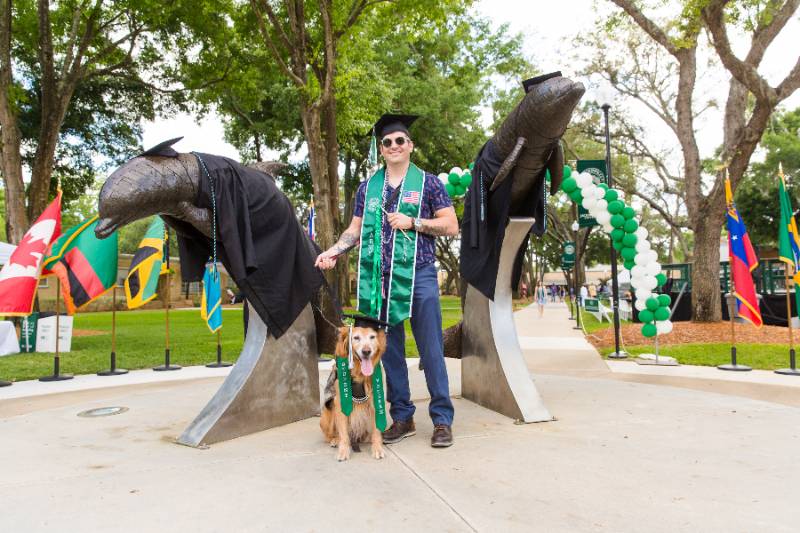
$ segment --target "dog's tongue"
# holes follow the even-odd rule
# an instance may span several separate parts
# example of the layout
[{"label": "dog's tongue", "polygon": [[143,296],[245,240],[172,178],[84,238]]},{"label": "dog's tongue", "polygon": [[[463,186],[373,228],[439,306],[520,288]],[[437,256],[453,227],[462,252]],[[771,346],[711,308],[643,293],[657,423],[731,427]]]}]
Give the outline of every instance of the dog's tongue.
[{"label": "dog's tongue", "polygon": [[371,376],[373,372],[374,368],[373,369],[373,364],[370,358],[361,359],[361,371],[363,375],[367,376]]}]

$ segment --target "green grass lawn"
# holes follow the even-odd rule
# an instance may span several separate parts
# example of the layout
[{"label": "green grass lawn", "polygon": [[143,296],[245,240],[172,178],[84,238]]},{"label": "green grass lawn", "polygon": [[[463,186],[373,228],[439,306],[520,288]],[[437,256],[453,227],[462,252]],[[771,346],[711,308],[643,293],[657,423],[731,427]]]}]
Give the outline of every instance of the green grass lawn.
[{"label": "green grass lawn", "polygon": [[[716,366],[721,364],[730,363],[730,343],[697,343],[695,344],[673,345],[661,346],[658,354],[673,357],[681,364],[708,366]],[[757,369],[772,370],[789,367],[789,344],[739,344],[737,348],[737,360],[739,364],[750,366]],[[625,350],[632,355],[637,355],[643,353],[654,353],[654,346],[640,345],[636,346],[625,346]],[[599,350],[604,357],[613,351],[613,347]]]},{"label": "green grass lawn", "polygon": [[[133,369],[148,368],[163,364],[165,340],[164,310],[148,311],[129,311],[117,313],[117,365],[122,368]],[[76,314],[74,320],[74,330],[91,330],[102,334],[87,336],[72,336],[72,352],[61,354],[61,373],[92,374],[108,368],[111,348],[111,312]],[[216,359],[216,335],[211,334],[199,315],[199,309],[189,310],[171,310],[170,315],[170,332],[171,362],[185,366],[206,364]],[[28,353],[0,357],[0,379],[16,381],[38,378],[53,373],[53,353]],[[230,308],[223,311],[224,326],[221,335],[223,359],[233,362],[238,358],[243,342],[242,308]],[[444,329],[461,321],[460,299],[453,296],[442,296],[441,301]],[[418,351],[411,332],[410,322],[406,320],[406,356],[418,356]]]}]

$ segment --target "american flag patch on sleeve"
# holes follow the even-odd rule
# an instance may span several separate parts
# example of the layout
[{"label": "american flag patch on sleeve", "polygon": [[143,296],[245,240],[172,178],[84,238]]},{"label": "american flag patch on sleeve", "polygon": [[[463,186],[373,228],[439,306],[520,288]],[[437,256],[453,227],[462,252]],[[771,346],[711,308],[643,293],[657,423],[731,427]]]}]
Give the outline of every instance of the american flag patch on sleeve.
[{"label": "american flag patch on sleeve", "polygon": [[412,204],[419,204],[420,195],[418,191],[405,191],[402,198],[402,202]]}]

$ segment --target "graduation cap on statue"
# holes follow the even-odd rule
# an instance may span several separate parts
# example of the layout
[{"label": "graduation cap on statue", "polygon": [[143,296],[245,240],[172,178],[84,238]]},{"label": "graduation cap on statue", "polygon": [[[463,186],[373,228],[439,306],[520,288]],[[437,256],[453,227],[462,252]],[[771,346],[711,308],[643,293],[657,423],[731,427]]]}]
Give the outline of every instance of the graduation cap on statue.
[{"label": "graduation cap on statue", "polygon": [[370,166],[377,166],[377,156],[378,152],[377,145],[378,140],[391,133],[400,132],[410,135],[409,130],[413,122],[420,117],[416,115],[387,113],[381,116],[373,126],[371,134],[372,134],[369,156],[368,158]]},{"label": "graduation cap on statue", "polygon": [[528,93],[533,86],[541,83],[549,79],[562,76],[562,71],[557,71],[555,72],[538,76],[522,81],[522,83],[525,93]]},{"label": "graduation cap on statue", "polygon": [[160,143],[150,148],[139,154],[139,156],[152,156],[173,157],[177,157],[179,153],[171,147],[184,138],[181,136]]},{"label": "graduation cap on statue", "polygon": [[342,316],[353,320],[353,327],[364,327],[378,330],[380,329],[387,330],[389,326],[387,322],[373,318],[368,316],[351,314],[345,314]]}]

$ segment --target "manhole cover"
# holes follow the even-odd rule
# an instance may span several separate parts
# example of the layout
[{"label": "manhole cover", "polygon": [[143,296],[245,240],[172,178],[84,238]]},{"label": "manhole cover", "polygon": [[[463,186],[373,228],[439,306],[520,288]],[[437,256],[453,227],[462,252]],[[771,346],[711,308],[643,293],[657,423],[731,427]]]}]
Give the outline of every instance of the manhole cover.
[{"label": "manhole cover", "polygon": [[99,417],[115,415],[123,413],[129,409],[126,407],[116,406],[114,407],[104,407],[92,409],[80,412],[77,416],[82,417]]}]

